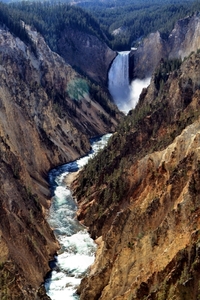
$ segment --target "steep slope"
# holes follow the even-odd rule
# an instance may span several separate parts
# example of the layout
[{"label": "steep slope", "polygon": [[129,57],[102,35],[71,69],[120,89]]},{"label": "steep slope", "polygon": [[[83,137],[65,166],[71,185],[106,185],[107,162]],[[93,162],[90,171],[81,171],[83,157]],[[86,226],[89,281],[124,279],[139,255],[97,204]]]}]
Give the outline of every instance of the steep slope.
[{"label": "steep slope", "polygon": [[58,245],[52,232],[45,219],[46,209],[50,204],[50,194],[47,181],[47,172],[54,166],[74,159],[84,154],[90,149],[89,138],[113,130],[118,122],[119,115],[115,106],[106,99],[104,93],[97,89],[95,97],[95,87],[92,88],[91,84],[78,74],[59,56],[51,51],[39,34],[30,28],[25,27],[34,43],[35,47],[34,52],[23,42],[4,28],[0,28],[0,164],[0,181],[1,185],[0,194],[0,299],[46,299],[44,291],[39,288],[49,268],[48,263],[58,249]]},{"label": "steep slope", "polygon": [[86,75],[93,80],[99,83],[106,85],[107,81],[107,76],[109,68],[112,62],[116,55],[116,52],[111,50],[106,44],[95,36],[84,32],[69,26],[66,26],[63,31],[57,45],[58,51],[65,61]]},{"label": "steep slope", "polygon": [[118,299],[164,299],[198,299],[200,284],[199,270],[200,254],[199,250],[200,230],[199,181],[200,141],[199,137],[200,123],[199,109],[200,89],[200,54],[192,54],[188,59],[184,61],[179,69],[169,74],[164,84],[157,85],[157,70],[148,89],[143,91],[136,109],[129,114],[110,141],[106,149],[92,161],[88,165],[78,177],[78,182],[73,184],[80,208],[77,216],[89,229],[98,246],[95,263],[92,267],[89,275],[83,279],[79,291],[81,299],[99,299],[103,300]]},{"label": "steep slope", "polygon": [[[16,20],[23,20],[28,24],[34,27],[44,38],[50,48],[64,58],[65,62],[69,64],[80,73],[89,78],[93,82],[100,84],[105,88],[107,83],[107,73],[112,61],[116,55],[116,52],[111,50],[106,43],[108,40],[105,34],[101,29],[99,24],[92,14],[75,5],[58,2],[55,6],[48,3],[41,3],[19,2],[9,6],[10,13],[14,18],[16,24]],[[7,12],[5,5],[1,5],[2,9]]]},{"label": "steep slope", "polygon": [[131,72],[131,78],[142,78],[150,76],[155,69],[155,68],[159,63],[161,59],[169,58],[170,59],[175,58],[179,58],[183,59],[189,55],[192,51],[196,52],[200,47],[200,14],[198,13],[180,20],[176,23],[174,28],[168,37],[163,38],[160,32],[152,33],[140,43],[136,51],[132,51],[130,56],[131,66],[133,66]]}]

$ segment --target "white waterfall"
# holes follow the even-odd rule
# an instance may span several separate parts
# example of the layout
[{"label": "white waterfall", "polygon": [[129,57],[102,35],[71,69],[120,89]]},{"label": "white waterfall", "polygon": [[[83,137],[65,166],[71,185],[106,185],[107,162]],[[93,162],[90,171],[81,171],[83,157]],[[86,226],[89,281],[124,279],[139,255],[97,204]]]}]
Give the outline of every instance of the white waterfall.
[{"label": "white waterfall", "polygon": [[118,107],[119,109],[123,111],[124,109],[124,105],[130,102],[130,96],[129,75],[129,55],[130,51],[122,51],[124,52],[119,52],[112,64],[108,75],[108,84],[109,90],[112,96],[115,103]]},{"label": "white waterfall", "polygon": [[119,52],[113,62],[109,71],[108,78],[108,87],[114,101],[118,108],[125,113],[134,108],[139,100],[139,96],[143,88],[147,87],[150,82],[150,78],[146,78],[142,80],[138,79],[133,80],[130,85],[129,78],[129,55],[130,51],[122,51],[124,52]]},{"label": "white waterfall", "polygon": [[129,51],[125,51],[123,52],[119,52],[114,61],[110,69],[109,76],[109,85],[112,89],[112,86],[118,87],[119,86],[123,87],[124,86],[129,86]]}]

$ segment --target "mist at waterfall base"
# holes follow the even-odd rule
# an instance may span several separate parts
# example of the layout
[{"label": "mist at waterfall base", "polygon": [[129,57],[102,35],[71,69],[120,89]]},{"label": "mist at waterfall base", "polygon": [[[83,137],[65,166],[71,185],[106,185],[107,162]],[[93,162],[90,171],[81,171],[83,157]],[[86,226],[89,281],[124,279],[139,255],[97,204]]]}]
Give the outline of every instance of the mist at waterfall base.
[{"label": "mist at waterfall base", "polygon": [[141,79],[137,79],[133,80],[130,85],[129,78],[129,55],[130,51],[122,51],[124,52],[119,52],[112,64],[108,76],[108,87],[111,94],[115,103],[118,107],[118,108],[126,114],[135,107],[138,101],[143,88],[146,88],[150,82],[150,78]]},{"label": "mist at waterfall base", "polygon": [[92,157],[101,149],[105,146],[111,134],[107,134],[100,138],[94,139],[91,142],[92,150],[87,156],[83,157],[78,160],[61,166],[50,171],[49,176],[49,181],[51,189],[54,194],[49,212],[48,222],[53,229],[61,248],[51,265],[52,271],[45,282],[46,291],[49,297],[53,300],[76,300],[80,297],[76,294],[76,290],[80,283],[81,279],[87,272],[88,268],[94,261],[96,246],[94,242],[90,237],[86,229],[77,221],[76,216],[77,205],[72,196],[70,189],[66,186],[65,179],[69,174],[77,171],[85,165],[91,157]]}]

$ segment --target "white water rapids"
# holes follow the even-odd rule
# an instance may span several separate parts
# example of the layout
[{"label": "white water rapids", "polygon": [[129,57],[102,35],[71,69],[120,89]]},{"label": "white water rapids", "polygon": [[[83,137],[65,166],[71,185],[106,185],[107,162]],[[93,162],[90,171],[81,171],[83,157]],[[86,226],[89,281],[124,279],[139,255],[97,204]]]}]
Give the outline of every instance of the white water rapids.
[{"label": "white water rapids", "polygon": [[52,271],[48,279],[46,279],[45,286],[47,293],[52,300],[70,300],[79,299],[79,297],[76,293],[76,289],[80,283],[81,279],[86,273],[89,266],[93,263],[96,247],[94,242],[90,237],[86,229],[77,222],[76,215],[77,205],[64,181],[65,177],[72,172],[78,171],[82,167],[88,162],[89,158],[93,157],[97,152],[105,146],[111,134],[107,134],[99,139],[93,140],[92,145],[92,151],[86,156],[74,162],[72,162],[54,169],[49,174],[49,181],[54,195],[49,213],[48,221],[50,225],[54,230],[56,237],[60,243],[61,249],[52,266]]},{"label": "white water rapids", "polygon": [[150,78],[146,78],[142,80],[138,79],[133,80],[130,84],[129,75],[129,57],[130,51],[125,51],[121,52],[118,52],[118,54],[114,60],[109,71],[108,78],[108,87],[111,94],[115,103],[121,111],[122,111],[126,114],[129,110],[134,109],[139,99],[139,96],[143,88],[148,86],[150,82]]},{"label": "white water rapids", "polygon": [[[55,261],[51,264],[52,270],[50,277],[46,279],[45,286],[47,293],[52,300],[76,300],[80,297],[76,294],[76,290],[80,283],[81,279],[86,273],[89,266],[93,263],[96,249],[96,246],[85,228],[78,223],[76,216],[77,205],[64,181],[65,177],[71,172],[75,172],[87,163],[89,158],[95,154],[99,148],[103,148],[107,141],[110,135],[105,135],[100,140],[96,140],[92,145],[92,150],[90,154],[78,160],[54,169],[49,174],[49,181],[54,195],[49,214],[48,222],[53,229],[61,247],[58,256],[55,257]],[[137,79],[130,84],[129,79],[129,51],[125,52],[119,52],[112,65],[108,74],[109,84],[109,89],[114,101],[120,110],[126,113],[136,105],[143,87],[149,85],[150,79],[144,81]]]}]

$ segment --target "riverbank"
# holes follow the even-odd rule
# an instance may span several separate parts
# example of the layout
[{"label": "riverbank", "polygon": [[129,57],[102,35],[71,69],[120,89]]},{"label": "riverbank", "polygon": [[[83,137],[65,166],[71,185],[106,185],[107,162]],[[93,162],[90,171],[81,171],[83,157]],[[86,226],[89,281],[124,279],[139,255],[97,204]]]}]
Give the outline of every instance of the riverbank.
[{"label": "riverbank", "polygon": [[72,183],[74,182],[72,181],[75,181],[77,177],[80,170],[76,171],[78,172],[74,172],[67,174],[67,175],[64,179],[63,181],[66,185],[69,189],[70,188]]},{"label": "riverbank", "polygon": [[77,291],[82,279],[86,274],[90,266],[93,264],[96,251],[96,244],[90,236],[86,227],[81,225],[81,224],[77,219],[77,204],[71,193],[71,189],[75,180],[78,182],[77,176],[79,172],[88,161],[91,158],[101,149],[105,146],[111,134],[107,134],[92,143],[92,151],[87,155],[77,160],[62,166],[56,168],[50,171],[49,178],[50,186],[54,194],[48,216],[48,222],[54,230],[56,237],[59,242],[61,251],[58,254],[55,259],[56,264],[52,270],[51,275],[45,282],[45,286],[47,294],[53,300],[59,300],[63,299],[72,300],[78,300],[79,298]]}]

